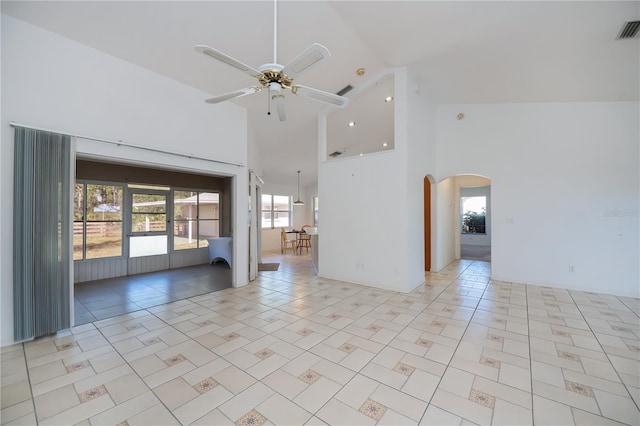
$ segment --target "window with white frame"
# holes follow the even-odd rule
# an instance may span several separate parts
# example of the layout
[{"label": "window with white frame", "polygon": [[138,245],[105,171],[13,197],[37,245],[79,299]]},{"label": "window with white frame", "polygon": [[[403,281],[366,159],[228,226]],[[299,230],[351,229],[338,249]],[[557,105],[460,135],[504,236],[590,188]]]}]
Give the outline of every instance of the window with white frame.
[{"label": "window with white frame", "polygon": [[261,199],[262,203],[262,210],[261,218],[262,228],[268,228],[287,227],[291,225],[292,208],[291,197],[278,195],[263,194]]},{"label": "window with white frame", "polygon": [[173,190],[173,250],[182,250],[208,246],[207,238],[220,237],[220,194],[217,192],[207,192],[195,190]]},{"label": "window with white frame", "polygon": [[86,182],[76,181],[74,189],[74,213],[73,244],[74,260],[80,260],[123,256],[123,203],[124,185],[100,182]]},{"label": "window with white frame", "polygon": [[[75,184],[74,195],[73,258],[79,261],[111,257],[123,257],[128,251],[130,258],[149,254],[145,251],[136,250],[135,242],[164,236],[165,248],[153,247],[166,254],[168,240],[173,251],[208,247],[207,238],[220,237],[220,193],[215,191],[205,191],[193,189],[171,191],[171,187],[157,187],[149,185],[127,185],[116,183],[77,180]],[[128,212],[131,235],[125,240],[124,212]],[[150,193],[154,190],[167,192],[163,194]],[[173,205],[173,212],[168,208]]]}]

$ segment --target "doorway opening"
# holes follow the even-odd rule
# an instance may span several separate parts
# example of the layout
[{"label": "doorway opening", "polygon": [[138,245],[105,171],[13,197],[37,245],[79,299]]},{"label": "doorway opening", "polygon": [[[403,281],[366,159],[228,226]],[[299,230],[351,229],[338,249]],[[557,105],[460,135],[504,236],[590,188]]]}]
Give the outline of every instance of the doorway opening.
[{"label": "doorway opening", "polygon": [[424,242],[425,264],[425,272],[431,271],[432,267],[432,198],[432,185],[435,184],[435,179],[430,175],[424,176],[423,184],[424,198],[423,196],[424,204]]},{"label": "doorway opening", "polygon": [[[459,218],[458,222],[460,229],[460,259],[491,261],[491,236],[490,181],[488,185],[476,186],[461,186],[459,189]],[[474,179],[475,183],[488,183]]]},{"label": "doorway opening", "polygon": [[491,262],[491,178],[478,175],[465,174],[448,177],[436,183],[432,176],[428,175],[424,178],[425,258],[425,271],[440,271],[452,262],[461,259]]}]

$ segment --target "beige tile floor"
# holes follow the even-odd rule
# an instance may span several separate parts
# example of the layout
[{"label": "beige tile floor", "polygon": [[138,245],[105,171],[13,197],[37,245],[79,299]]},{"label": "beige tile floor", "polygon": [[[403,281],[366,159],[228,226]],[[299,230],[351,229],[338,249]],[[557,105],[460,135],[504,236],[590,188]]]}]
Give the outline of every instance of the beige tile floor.
[{"label": "beige tile floor", "polygon": [[318,278],[312,273],[309,256],[275,255],[262,260],[281,263],[279,272],[262,272],[259,279],[243,288],[223,290],[79,326],[52,336],[2,349],[1,424],[80,425],[158,425],[365,424],[398,425],[433,424],[581,424],[640,424],[640,300],[609,295],[490,281],[490,262],[457,261],[441,272],[426,274],[426,284],[407,294]]}]

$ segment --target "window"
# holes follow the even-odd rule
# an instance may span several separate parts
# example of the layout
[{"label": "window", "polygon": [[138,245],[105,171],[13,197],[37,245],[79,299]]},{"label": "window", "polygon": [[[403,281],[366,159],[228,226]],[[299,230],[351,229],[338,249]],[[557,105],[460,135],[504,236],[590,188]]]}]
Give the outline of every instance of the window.
[{"label": "window", "polygon": [[208,246],[207,238],[219,237],[220,208],[219,193],[211,192],[201,192],[193,190],[175,190],[173,193],[173,250],[179,250],[188,249]]},{"label": "window", "polygon": [[461,217],[462,222],[461,227],[461,232],[464,234],[486,234],[486,196],[473,196],[469,197],[460,197]]},{"label": "window", "polygon": [[291,210],[291,196],[285,196],[262,194],[262,228],[267,228],[286,227],[290,226]]},{"label": "window", "polygon": [[[132,257],[166,254],[171,247],[173,251],[208,247],[207,238],[220,237],[220,196],[218,192],[191,190],[172,190],[168,187],[130,184],[126,186],[112,183],[76,181],[74,188],[74,215],[73,242],[74,260],[87,260],[110,257],[123,257],[125,253]],[[123,211],[127,211],[127,220],[123,220]],[[125,231],[132,234],[124,240]]]},{"label": "window", "polygon": [[111,184],[76,182],[74,193],[74,225],[73,238],[74,260],[79,260],[121,256],[123,251],[123,229],[122,220],[123,186]]}]

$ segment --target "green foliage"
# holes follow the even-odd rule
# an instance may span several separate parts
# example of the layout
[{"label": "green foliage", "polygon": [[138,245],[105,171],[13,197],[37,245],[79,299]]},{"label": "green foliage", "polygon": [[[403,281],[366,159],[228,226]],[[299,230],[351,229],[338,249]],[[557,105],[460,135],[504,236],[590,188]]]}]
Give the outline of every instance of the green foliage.
[{"label": "green foliage", "polygon": [[[86,217],[87,221],[122,221],[123,187],[114,185],[86,184]],[[84,184],[76,184],[74,194],[74,220],[82,220],[83,190]]]},{"label": "green foliage", "polygon": [[462,233],[475,233],[486,234],[486,209],[483,208],[482,214],[474,211],[467,211],[463,216],[463,220]]}]

